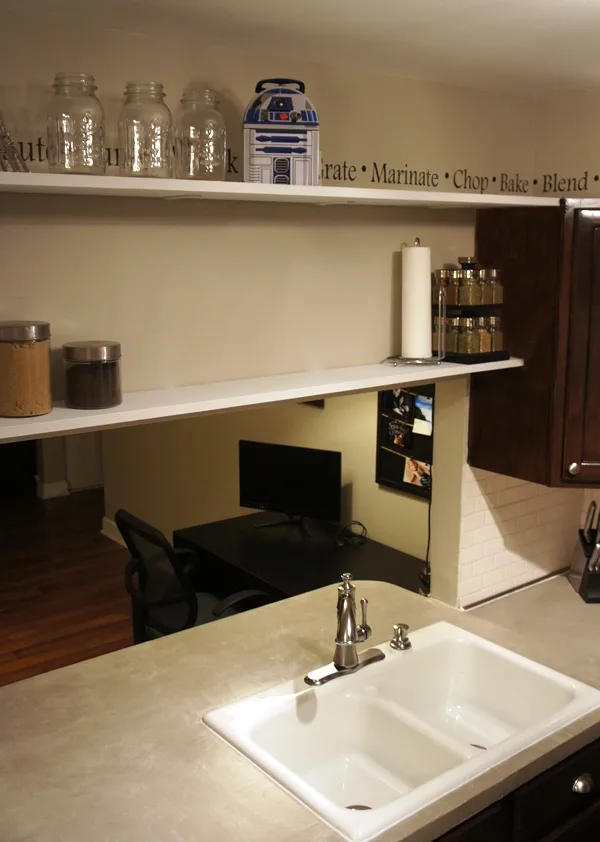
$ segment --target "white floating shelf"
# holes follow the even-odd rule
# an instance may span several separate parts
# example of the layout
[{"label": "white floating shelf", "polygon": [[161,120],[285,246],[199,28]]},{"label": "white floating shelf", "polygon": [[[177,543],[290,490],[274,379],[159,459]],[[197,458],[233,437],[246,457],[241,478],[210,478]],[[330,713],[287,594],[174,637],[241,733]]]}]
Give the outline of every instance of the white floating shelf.
[{"label": "white floating shelf", "polygon": [[66,175],[42,173],[0,173],[0,192],[160,198],[173,200],[188,199],[298,203],[325,205],[343,204],[443,208],[461,208],[558,206],[559,199],[555,198],[501,194],[491,194],[340,187],[318,186],[314,187],[253,184],[234,182],[215,182],[104,176]]},{"label": "white floating shelf", "polygon": [[29,418],[0,418],[0,442],[42,438],[208,414],[285,402],[296,402],[432,382],[478,373],[521,367],[524,363],[519,358],[506,361],[467,365],[444,363],[438,366],[403,366],[397,367],[381,364],[279,375],[233,381],[226,381],[125,394],[123,403],[115,408],[100,410],[72,410],[58,403],[48,415]]}]

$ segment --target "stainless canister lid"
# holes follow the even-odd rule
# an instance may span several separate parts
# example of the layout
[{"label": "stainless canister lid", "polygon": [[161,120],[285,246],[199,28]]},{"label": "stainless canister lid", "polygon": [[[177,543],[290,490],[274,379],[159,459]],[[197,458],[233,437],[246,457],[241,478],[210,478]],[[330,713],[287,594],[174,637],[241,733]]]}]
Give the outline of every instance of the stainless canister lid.
[{"label": "stainless canister lid", "polygon": [[12,320],[14,321],[0,321],[0,342],[27,342],[44,341],[50,339],[50,323],[42,321]]},{"label": "stainless canister lid", "polygon": [[105,362],[118,361],[121,356],[121,343],[114,341],[105,341],[91,340],[89,341],[78,341],[65,343],[63,346],[63,356],[65,361],[82,363]]}]

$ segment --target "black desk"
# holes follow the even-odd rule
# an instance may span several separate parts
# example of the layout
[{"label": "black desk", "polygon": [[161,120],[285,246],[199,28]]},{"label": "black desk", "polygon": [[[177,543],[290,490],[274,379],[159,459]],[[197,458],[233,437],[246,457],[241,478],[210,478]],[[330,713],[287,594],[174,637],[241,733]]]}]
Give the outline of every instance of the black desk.
[{"label": "black desk", "polygon": [[173,534],[174,547],[193,549],[200,557],[198,585],[204,589],[222,592],[246,588],[261,588],[277,599],[298,595],[339,581],[342,573],[349,572],[358,580],[377,580],[397,585],[414,592],[418,592],[423,561],[369,539],[363,545],[336,546],[336,527],[326,523],[306,522],[311,538],[295,526],[287,525],[257,530],[256,525],[277,521],[277,515],[259,513],[177,530]]}]

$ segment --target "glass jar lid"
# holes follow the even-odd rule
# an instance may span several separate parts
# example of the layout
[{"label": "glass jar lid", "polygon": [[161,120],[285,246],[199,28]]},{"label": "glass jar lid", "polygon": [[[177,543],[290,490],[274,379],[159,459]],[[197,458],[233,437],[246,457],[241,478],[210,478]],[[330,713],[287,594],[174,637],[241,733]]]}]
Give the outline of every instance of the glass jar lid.
[{"label": "glass jar lid", "polygon": [[474,319],[469,317],[461,317],[459,322],[460,326],[461,327],[467,329],[473,329],[474,325]]},{"label": "glass jar lid", "polygon": [[12,320],[0,322],[0,342],[32,342],[49,340],[51,335],[50,330],[50,324],[45,321]]},{"label": "glass jar lid", "polygon": [[107,362],[118,361],[121,356],[121,343],[114,341],[91,341],[80,341],[70,342],[63,344],[63,356],[65,361],[82,363]]}]

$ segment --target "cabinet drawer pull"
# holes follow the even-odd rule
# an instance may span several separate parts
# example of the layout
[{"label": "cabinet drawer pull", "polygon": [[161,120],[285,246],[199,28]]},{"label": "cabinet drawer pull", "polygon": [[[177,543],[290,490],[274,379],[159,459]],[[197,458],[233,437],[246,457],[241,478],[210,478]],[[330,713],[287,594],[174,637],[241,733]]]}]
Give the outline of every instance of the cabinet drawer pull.
[{"label": "cabinet drawer pull", "polygon": [[572,791],[577,794],[588,794],[592,792],[594,788],[594,781],[592,776],[588,773],[584,773],[576,778],[573,783]]},{"label": "cabinet drawer pull", "polygon": [[581,463],[575,462],[570,463],[567,469],[569,474],[575,476],[579,474],[582,467],[594,467],[592,468],[600,467],[600,462],[590,461],[582,461]]}]

